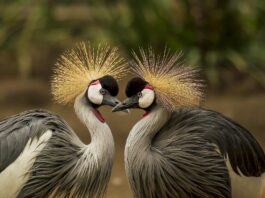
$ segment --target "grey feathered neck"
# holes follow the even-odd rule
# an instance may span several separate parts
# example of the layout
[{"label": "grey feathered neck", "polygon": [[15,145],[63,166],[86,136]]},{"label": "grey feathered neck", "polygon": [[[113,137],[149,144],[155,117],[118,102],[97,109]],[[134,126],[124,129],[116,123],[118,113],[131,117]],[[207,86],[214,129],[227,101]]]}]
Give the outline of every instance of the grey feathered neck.
[{"label": "grey feathered neck", "polygon": [[134,125],[127,139],[126,145],[130,147],[127,148],[133,148],[134,143],[135,145],[136,143],[138,148],[139,146],[143,149],[146,147],[150,147],[152,139],[154,136],[158,131],[166,122],[170,117],[171,113],[164,108],[158,105],[153,106],[153,107],[148,115],[144,117]]},{"label": "grey feathered neck", "polygon": [[114,153],[114,141],[110,129],[106,123],[101,123],[93,114],[89,107],[86,106],[84,98],[80,96],[77,99],[75,103],[75,109],[77,114],[80,119],[87,127],[91,135],[91,143],[87,145],[83,144],[70,127],[61,119],[56,119],[52,116],[48,116],[43,121],[43,126],[47,127],[53,131],[53,135],[43,150],[38,156],[31,170],[29,179],[17,197],[48,197],[54,197],[94,198],[103,197],[107,187],[111,173]]},{"label": "grey feathered neck", "polygon": [[130,185],[132,191],[135,198],[156,198],[160,197],[171,198],[191,198],[218,197],[223,198],[230,197],[231,193],[229,175],[225,163],[224,158],[216,151],[216,147],[205,139],[202,130],[198,129],[198,125],[192,123],[198,118],[187,108],[182,108],[170,114],[161,107],[157,106],[151,113],[137,123],[133,127],[127,140],[125,151],[125,164],[126,172]]}]

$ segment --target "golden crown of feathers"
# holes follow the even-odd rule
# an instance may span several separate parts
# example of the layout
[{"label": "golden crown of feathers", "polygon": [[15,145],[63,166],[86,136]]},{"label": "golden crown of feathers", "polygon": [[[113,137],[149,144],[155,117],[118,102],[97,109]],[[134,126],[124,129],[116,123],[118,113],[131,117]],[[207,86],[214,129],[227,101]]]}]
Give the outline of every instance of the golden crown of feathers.
[{"label": "golden crown of feathers", "polygon": [[149,47],[149,49],[145,51],[143,49],[139,49],[140,53],[139,57],[134,51],[133,53],[134,59],[131,63],[133,73],[140,77],[149,83],[155,90],[158,102],[162,104],[164,107],[170,111],[173,111],[177,108],[181,106],[195,106],[200,105],[204,95],[204,81],[199,79],[198,76],[199,72],[196,68],[186,65],[182,62],[182,53],[172,53],[169,49],[165,49],[162,55],[156,56],[153,49]]},{"label": "golden crown of feathers", "polygon": [[112,48],[107,45],[99,45],[94,49],[89,42],[81,42],[72,49],[67,51],[60,57],[55,65],[54,72],[51,83],[52,94],[54,99],[57,103],[66,104],[73,101],[76,97],[83,92],[91,81],[98,79],[106,75],[110,75],[118,80],[127,74],[126,64],[124,59],[119,56],[117,48]]}]

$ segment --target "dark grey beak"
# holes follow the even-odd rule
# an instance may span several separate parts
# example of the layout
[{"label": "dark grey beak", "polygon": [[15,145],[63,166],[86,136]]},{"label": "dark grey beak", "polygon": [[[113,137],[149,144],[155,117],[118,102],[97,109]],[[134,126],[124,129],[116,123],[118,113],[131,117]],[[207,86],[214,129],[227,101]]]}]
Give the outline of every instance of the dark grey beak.
[{"label": "dark grey beak", "polygon": [[115,106],[112,110],[112,112],[123,111],[130,108],[134,108],[138,107],[138,97],[131,97],[126,99],[122,102],[121,102]]},{"label": "dark grey beak", "polygon": [[102,105],[107,105],[113,107],[114,107],[120,103],[120,101],[116,98],[110,95],[111,94],[108,94],[104,95],[102,103]]},{"label": "dark grey beak", "polygon": [[[113,107],[114,107],[121,103],[118,99],[108,94],[106,95],[104,95],[102,105],[107,105]],[[120,110],[127,113],[129,113],[129,110],[125,109],[124,110]]]}]

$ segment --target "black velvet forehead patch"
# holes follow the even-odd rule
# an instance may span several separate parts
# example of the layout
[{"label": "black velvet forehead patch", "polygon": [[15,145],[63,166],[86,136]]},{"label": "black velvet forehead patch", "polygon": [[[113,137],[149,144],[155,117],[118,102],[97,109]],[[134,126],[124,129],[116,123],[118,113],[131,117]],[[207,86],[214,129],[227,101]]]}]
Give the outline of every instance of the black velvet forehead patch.
[{"label": "black velvet forehead patch", "polygon": [[117,96],[117,95],[119,91],[118,83],[117,82],[112,76],[108,75],[105,76],[99,79],[100,82],[102,87],[107,90],[108,90],[109,93],[113,96]]},{"label": "black velvet forehead patch", "polygon": [[127,97],[130,97],[137,94],[139,92],[141,92],[148,83],[144,80],[138,77],[134,77],[136,78],[133,78],[127,83],[126,92]]}]

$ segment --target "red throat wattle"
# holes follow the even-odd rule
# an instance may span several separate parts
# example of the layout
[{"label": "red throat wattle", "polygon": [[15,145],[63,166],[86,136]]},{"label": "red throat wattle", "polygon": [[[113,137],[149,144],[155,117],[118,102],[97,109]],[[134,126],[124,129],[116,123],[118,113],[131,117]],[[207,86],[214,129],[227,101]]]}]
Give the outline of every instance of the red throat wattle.
[{"label": "red throat wattle", "polygon": [[142,118],[147,117],[145,116],[149,115],[150,112],[149,111],[145,111],[145,112],[142,116]]},{"label": "red throat wattle", "polygon": [[92,110],[94,114],[100,122],[104,123],[105,121],[105,120],[102,115],[97,109],[93,108],[92,109]]}]

